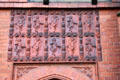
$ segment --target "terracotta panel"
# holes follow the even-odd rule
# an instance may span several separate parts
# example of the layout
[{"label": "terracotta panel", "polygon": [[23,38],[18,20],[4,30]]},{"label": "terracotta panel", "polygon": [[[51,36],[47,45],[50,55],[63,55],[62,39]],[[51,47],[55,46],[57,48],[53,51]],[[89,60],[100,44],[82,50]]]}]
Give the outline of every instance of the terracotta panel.
[{"label": "terracotta panel", "polygon": [[79,19],[79,15],[77,15],[77,12],[73,14],[71,13],[73,12],[67,12],[66,14],[66,18],[65,16],[66,24],[65,22],[66,26],[65,24],[66,28],[66,33],[72,32],[73,33],[77,33],[78,31]]},{"label": "terracotta panel", "polygon": [[71,62],[69,61],[78,62],[89,62],[98,61],[102,59],[100,54],[101,54],[100,36],[100,32],[99,17],[98,11],[94,10],[91,11],[87,10],[69,10],[63,11],[65,10],[44,10],[40,9],[42,10],[12,10],[11,15],[11,21],[9,37],[10,38],[9,43],[8,54],[9,52],[8,60],[15,62],[27,62],[25,61],[34,62],[45,62]]},{"label": "terracotta panel", "polygon": [[53,58],[56,58],[62,57],[62,39],[60,38],[54,37],[50,37],[48,41],[48,53],[49,59],[51,58],[55,59]]},{"label": "terracotta panel", "polygon": [[94,65],[79,65],[71,64],[73,65],[69,64],[68,65],[66,64],[62,65],[58,64],[59,65],[55,64],[50,65],[48,64],[42,64],[38,65],[38,64],[33,65],[35,64],[27,65],[22,65],[18,64],[20,65],[14,65],[14,73],[13,80],[50,80],[54,78],[56,78],[62,80],[81,80],[79,79],[86,80],[98,80],[97,77],[98,76],[94,76],[97,74],[96,66]]},{"label": "terracotta panel", "polygon": [[49,11],[48,16],[49,14],[48,19],[48,26],[49,32],[62,32],[62,26],[61,28],[62,24],[61,25],[62,21],[62,17],[61,13],[57,12],[54,10],[53,11]]},{"label": "terracotta panel", "polygon": [[31,46],[30,50],[31,48],[30,55],[28,57],[30,56],[32,60],[38,60],[36,59],[41,60],[42,60],[45,52],[44,53],[45,43],[45,39],[42,37],[33,37],[31,40]]},{"label": "terracotta panel", "polygon": [[[72,58],[76,58],[76,60],[81,58],[80,57],[79,54],[80,52],[79,52],[79,45],[78,45],[79,44],[79,38],[78,37],[72,37],[72,38],[71,37],[68,37],[66,38],[66,58],[68,58],[68,60],[72,61],[71,60],[74,60]],[[71,59],[70,58],[71,58]]]}]

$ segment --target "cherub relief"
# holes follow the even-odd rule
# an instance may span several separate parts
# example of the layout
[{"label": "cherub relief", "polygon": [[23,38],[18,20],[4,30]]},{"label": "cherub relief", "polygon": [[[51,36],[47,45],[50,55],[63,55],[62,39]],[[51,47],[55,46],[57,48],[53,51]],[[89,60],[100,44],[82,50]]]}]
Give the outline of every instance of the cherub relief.
[{"label": "cherub relief", "polygon": [[73,30],[76,26],[77,24],[78,23],[74,21],[72,16],[68,16],[67,19],[67,29],[70,29],[67,31],[72,32],[73,32]]},{"label": "cherub relief", "polygon": [[50,29],[54,32],[56,32],[57,29],[59,24],[59,17],[55,15],[53,15],[50,19],[50,24],[49,22]]},{"label": "cherub relief", "polygon": [[83,18],[84,25],[83,23],[84,28],[83,26],[85,32],[91,32],[95,29],[93,28],[94,26],[91,19],[93,18],[89,15],[84,15]]},{"label": "cherub relief", "polygon": [[25,21],[25,16],[21,15],[17,15],[16,14],[14,23],[15,29],[14,31],[16,32],[14,33],[25,34],[26,30]]},{"label": "cherub relief", "polygon": [[70,56],[74,56],[76,48],[77,47],[75,47],[77,42],[76,39],[77,38],[69,38],[67,41],[68,45],[67,43],[67,49]]},{"label": "cherub relief", "polygon": [[40,54],[40,50],[43,50],[40,48],[44,47],[42,45],[43,42],[41,38],[38,37],[33,40],[32,51],[32,55],[37,56],[41,55]]},{"label": "cherub relief", "polygon": [[51,42],[50,43],[50,54],[54,57],[56,57],[59,53],[60,55],[59,50],[61,47],[59,43],[57,42],[56,38],[52,38]]},{"label": "cherub relief", "polygon": [[37,32],[38,32],[42,30],[42,26],[44,25],[44,22],[41,20],[45,18],[43,17],[38,15],[34,15],[32,18],[33,24],[32,25],[34,30],[32,31]]},{"label": "cherub relief", "polygon": [[17,38],[15,39],[14,50],[14,56],[16,57],[20,57],[21,58],[25,57],[25,53],[26,49],[25,40],[24,38]]},{"label": "cherub relief", "polygon": [[96,51],[95,47],[95,43],[96,45],[95,41],[90,38],[88,38],[84,41],[86,41],[85,47],[86,55],[90,57],[95,56],[95,49]]}]

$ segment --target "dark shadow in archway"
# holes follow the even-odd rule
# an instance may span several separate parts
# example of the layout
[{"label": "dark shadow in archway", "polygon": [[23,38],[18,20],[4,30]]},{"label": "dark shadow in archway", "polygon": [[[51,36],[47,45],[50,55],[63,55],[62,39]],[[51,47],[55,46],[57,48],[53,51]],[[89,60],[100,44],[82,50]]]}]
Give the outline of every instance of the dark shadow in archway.
[{"label": "dark shadow in archway", "polygon": [[53,78],[51,79],[48,80],[60,80],[62,79]]},{"label": "dark shadow in archway", "polygon": [[61,75],[55,74],[51,74],[53,75],[48,75],[37,80],[73,80],[69,78]]}]

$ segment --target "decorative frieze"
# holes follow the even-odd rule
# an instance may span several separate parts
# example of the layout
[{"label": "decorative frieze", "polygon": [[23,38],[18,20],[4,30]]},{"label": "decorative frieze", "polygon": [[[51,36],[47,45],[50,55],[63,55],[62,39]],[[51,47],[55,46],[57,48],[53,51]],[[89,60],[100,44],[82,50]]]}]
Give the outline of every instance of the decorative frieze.
[{"label": "decorative frieze", "polygon": [[[49,80],[53,78],[57,78],[63,80],[61,79],[66,80],[80,80],[78,79],[87,80],[98,80],[96,74],[97,76],[97,70],[95,65],[88,65],[72,64],[73,65],[69,64],[63,64],[65,65],[57,64],[58,65],[53,64],[49,65],[51,64],[30,64],[32,65],[26,64],[18,64],[14,65],[14,73],[13,80]],[[33,75],[35,76],[32,76]]]},{"label": "decorative frieze", "polygon": [[97,10],[65,10],[67,11],[59,10],[12,10],[11,13],[11,21],[9,33],[9,40],[8,55],[8,59],[9,61],[18,62],[45,62],[67,62],[89,62],[98,61],[102,59],[101,56],[100,34],[99,15]]}]

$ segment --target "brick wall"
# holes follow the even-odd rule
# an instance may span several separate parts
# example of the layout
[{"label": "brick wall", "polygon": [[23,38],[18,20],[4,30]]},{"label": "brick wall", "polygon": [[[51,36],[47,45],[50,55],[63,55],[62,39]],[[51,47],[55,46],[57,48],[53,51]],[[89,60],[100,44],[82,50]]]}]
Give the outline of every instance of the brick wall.
[{"label": "brick wall", "polygon": [[[118,22],[119,32],[119,37],[120,35],[120,16],[117,18]],[[119,13],[120,13],[120,12],[119,11]]]},{"label": "brick wall", "polygon": [[100,76],[99,74],[100,80],[120,80],[120,43],[119,28],[118,24],[117,15],[116,15],[118,11],[119,10],[100,10],[100,17],[101,33],[101,37],[102,49],[103,61],[99,63],[99,70]]},{"label": "brick wall", "polygon": [[[98,65],[99,71],[99,76],[100,80],[120,80],[120,41],[119,43],[120,39],[120,17],[118,20],[118,17],[116,15],[118,11],[119,10],[100,10],[100,18],[101,34],[102,51],[103,59],[103,61],[98,63],[99,67]],[[0,10],[0,80],[11,80],[12,67],[12,63],[7,62],[7,53],[8,39],[8,35],[10,20],[10,10]],[[119,26],[117,25],[119,24]],[[119,20],[119,23],[118,22]]]},{"label": "brick wall", "polygon": [[12,67],[11,63],[8,63],[7,60],[7,52],[8,50],[7,51],[8,47],[7,49],[8,43],[8,31],[9,33],[8,29],[9,31],[10,17],[10,11],[8,10],[0,10],[0,80],[10,80],[11,73]]}]

